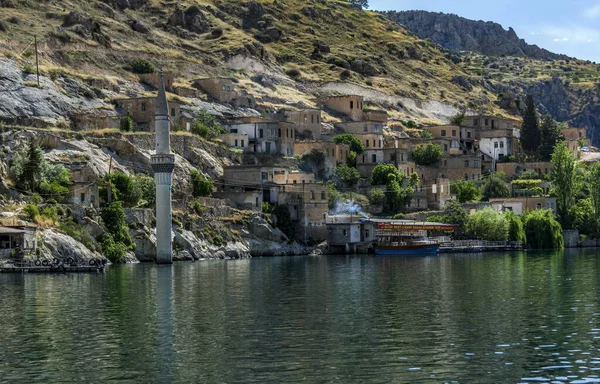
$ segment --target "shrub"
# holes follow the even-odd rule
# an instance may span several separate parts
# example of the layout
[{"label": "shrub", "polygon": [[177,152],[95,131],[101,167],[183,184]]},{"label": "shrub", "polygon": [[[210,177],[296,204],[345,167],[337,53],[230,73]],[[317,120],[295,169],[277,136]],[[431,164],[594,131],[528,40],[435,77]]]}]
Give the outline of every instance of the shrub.
[{"label": "shrub", "polygon": [[420,137],[423,139],[433,139],[433,134],[428,130],[422,130],[420,133]]},{"label": "shrub", "polygon": [[214,190],[214,183],[210,180],[205,177],[199,172],[196,170],[192,170],[190,173],[191,180],[193,191],[192,193],[194,197],[206,197],[211,196]]},{"label": "shrub", "polygon": [[349,146],[351,151],[355,152],[355,153],[359,154],[363,152],[365,148],[360,139],[356,137],[351,134],[342,134],[334,137],[333,140],[336,144],[344,144]]},{"label": "shrub", "polygon": [[360,174],[358,170],[345,164],[336,167],[334,172],[336,177],[347,187],[350,188],[356,185],[356,184],[360,179]]},{"label": "shrub", "polygon": [[369,203],[370,204],[374,206],[382,206],[385,201],[385,194],[381,188],[372,188],[368,195]]},{"label": "shrub", "polygon": [[130,114],[127,115],[120,118],[120,130],[126,132],[131,132],[133,129],[133,121]]},{"label": "shrub", "polygon": [[136,59],[131,62],[131,69],[133,73],[139,74],[143,74],[152,73],[156,72],[156,68],[155,65],[147,60],[143,59]]},{"label": "shrub", "polygon": [[412,120],[407,120],[409,121],[402,121],[402,123],[405,127],[415,129],[413,128],[418,128],[418,126],[416,122]]},{"label": "shrub", "polygon": [[562,235],[562,227],[554,218],[551,210],[545,210],[540,209],[532,211],[526,212],[523,220],[527,247],[535,249],[556,249],[560,250],[564,248],[564,241]]},{"label": "shrub", "polygon": [[192,132],[201,136],[208,139],[212,139],[225,132],[225,130],[221,127],[220,123],[216,120],[214,116],[210,114],[205,110],[203,110],[198,117],[194,120],[194,124],[192,128]]},{"label": "shrub", "polygon": [[509,237],[509,224],[505,216],[490,208],[486,208],[476,212],[470,216],[467,222],[467,232],[471,234],[476,239],[495,241],[506,241]]},{"label": "shrub", "polygon": [[23,70],[24,73],[27,74],[35,74],[36,72],[36,68],[33,66],[29,64],[25,64]]},{"label": "shrub", "polygon": [[22,211],[30,221],[33,221],[37,215],[38,216],[40,213],[38,207],[32,203],[29,203],[24,206]]},{"label": "shrub", "polygon": [[430,143],[426,145],[419,145],[412,150],[412,156],[414,160],[417,165],[429,166],[439,162],[439,161],[443,155],[443,153],[439,144],[434,144]]},{"label": "shrub", "polygon": [[190,208],[194,213],[198,215],[202,215],[205,212],[206,208],[199,200],[195,200],[190,203]]},{"label": "shrub", "polygon": [[288,76],[294,79],[295,79],[301,76],[301,74],[300,70],[296,69],[297,68],[293,68],[288,70],[287,69],[286,73]]},{"label": "shrub", "polygon": [[109,234],[106,234],[101,244],[102,246],[102,251],[105,257],[106,257],[113,263],[121,263],[124,261],[127,251],[127,247],[123,243],[114,241],[113,236]]}]

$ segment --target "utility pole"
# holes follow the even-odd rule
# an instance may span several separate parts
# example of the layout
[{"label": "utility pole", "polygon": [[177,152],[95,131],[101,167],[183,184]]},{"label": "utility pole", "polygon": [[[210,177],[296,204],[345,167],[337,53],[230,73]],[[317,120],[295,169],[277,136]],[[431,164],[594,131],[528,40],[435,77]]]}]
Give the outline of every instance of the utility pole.
[{"label": "utility pole", "polygon": [[36,61],[36,66],[37,78],[37,82],[38,88],[40,87],[40,83],[39,66],[38,51],[37,42],[37,38],[35,34],[34,36],[35,53]]}]

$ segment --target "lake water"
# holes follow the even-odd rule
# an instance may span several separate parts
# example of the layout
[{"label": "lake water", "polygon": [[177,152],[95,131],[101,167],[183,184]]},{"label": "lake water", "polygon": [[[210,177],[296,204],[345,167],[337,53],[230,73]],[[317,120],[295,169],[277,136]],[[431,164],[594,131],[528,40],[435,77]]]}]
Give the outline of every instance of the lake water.
[{"label": "lake water", "polygon": [[111,267],[103,274],[55,275],[0,275],[0,382],[51,382],[264,383],[297,382],[318,383],[443,383],[600,382],[600,250],[566,252],[465,255],[442,255],[435,257],[289,257],[177,263],[171,266],[133,265]]}]

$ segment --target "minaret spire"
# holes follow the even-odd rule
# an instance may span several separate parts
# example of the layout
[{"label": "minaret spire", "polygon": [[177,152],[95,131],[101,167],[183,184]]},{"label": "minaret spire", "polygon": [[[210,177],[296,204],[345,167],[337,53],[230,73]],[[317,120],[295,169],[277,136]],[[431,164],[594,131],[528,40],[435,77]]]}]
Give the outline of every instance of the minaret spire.
[{"label": "minaret spire", "polygon": [[170,124],[169,111],[164,84],[163,73],[161,68],[159,75],[159,86],[155,112],[155,122],[156,154],[151,156],[152,167],[154,172],[156,189],[156,228],[157,246],[156,263],[165,264],[172,263],[172,238],[171,234],[172,224],[171,190],[172,180],[172,174],[175,164],[175,158],[170,149]]}]

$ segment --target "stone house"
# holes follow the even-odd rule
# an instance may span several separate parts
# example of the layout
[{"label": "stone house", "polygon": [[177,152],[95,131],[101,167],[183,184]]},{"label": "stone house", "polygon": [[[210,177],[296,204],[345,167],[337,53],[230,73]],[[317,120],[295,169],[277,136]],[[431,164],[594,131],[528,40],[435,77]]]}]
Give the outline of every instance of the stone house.
[{"label": "stone house", "polygon": [[343,96],[330,96],[320,100],[320,104],[329,109],[342,114],[349,118],[352,121],[363,121],[363,97],[355,95],[345,95]]},{"label": "stone house", "polygon": [[409,207],[414,210],[440,210],[444,209],[446,202],[452,199],[450,185],[451,181],[447,178],[439,176],[427,180],[420,180]]},{"label": "stone house", "polygon": [[501,161],[509,156],[518,154],[520,134],[520,130],[516,129],[500,129],[482,131],[478,132],[479,144],[479,150],[481,151],[483,160]]},{"label": "stone house", "polygon": [[460,127],[451,125],[444,126],[435,126],[427,128],[432,134],[435,139],[440,139],[445,141],[442,144],[442,150],[447,153],[456,154],[460,152],[460,135],[461,131]]},{"label": "stone house", "polygon": [[232,78],[217,77],[215,78],[206,78],[194,80],[192,84],[194,87],[202,91],[212,98],[217,100],[222,103],[231,103],[235,97],[234,84]]},{"label": "stone house", "polygon": [[294,145],[294,153],[300,155],[305,155],[315,150],[324,154],[326,158],[325,166],[328,173],[329,173],[338,165],[346,164],[350,151],[349,146],[344,144],[338,144],[328,141],[296,141]]},{"label": "stone house", "polygon": [[365,148],[362,154],[358,154],[356,159],[357,167],[361,176],[367,178],[371,176],[372,172],[376,165],[384,162],[384,138],[382,133],[367,133],[365,134],[356,134],[354,135],[362,141]]},{"label": "stone house", "polygon": [[363,113],[363,120],[366,121],[379,122],[385,126],[386,124],[387,126],[388,119],[388,115],[386,111],[380,110],[374,110],[370,109],[368,110],[364,110]]},{"label": "stone house", "polygon": [[428,166],[416,165],[415,171],[423,183],[440,178],[455,181],[463,179],[477,182],[481,181],[481,159],[477,153],[454,156],[443,156],[438,165]]},{"label": "stone house", "polygon": [[385,124],[381,122],[377,121],[353,121],[351,122],[343,122],[334,124],[335,128],[336,128],[346,133],[355,135],[371,133],[377,133],[382,134]]},{"label": "stone house", "polygon": [[585,128],[561,128],[561,133],[565,139],[568,148],[573,154],[577,156],[580,149],[580,147],[589,147],[591,144],[590,140],[587,137]]},{"label": "stone house", "polygon": [[509,130],[515,128],[520,128],[521,122],[517,120],[505,118],[499,118],[495,116],[489,115],[476,115],[472,116],[466,116],[464,120],[462,125],[463,127],[474,128],[478,130],[496,129],[500,129]]},{"label": "stone house", "polygon": [[326,234],[325,225],[328,209],[327,185],[316,183],[313,174],[302,172],[294,172],[284,167],[252,166],[241,166],[225,167],[222,182],[216,183],[217,189],[215,196],[231,198],[233,191],[241,195],[236,200],[250,201],[253,197],[257,199],[256,192],[261,192],[263,202],[287,207],[291,217],[303,239],[324,240]]},{"label": "stone house", "polygon": [[249,138],[248,134],[240,133],[227,133],[219,136],[223,143],[231,147],[240,149],[246,152],[251,151],[252,147],[249,144]]},{"label": "stone house", "polygon": [[112,128],[118,128],[120,124],[120,118],[113,110],[95,109],[83,111],[74,111],[69,113],[70,129],[76,131],[81,131],[96,130]]},{"label": "stone house", "polygon": [[242,134],[248,136],[248,151],[271,154],[279,154],[285,156],[294,156],[295,129],[293,123],[282,122],[267,120],[257,117],[246,117],[237,120],[225,126],[225,130],[230,134]]},{"label": "stone house", "polygon": [[[160,77],[159,71],[151,73],[143,74],[139,74],[139,79],[141,83],[148,85],[155,89],[159,89]],[[164,71],[163,75],[165,90],[169,92],[174,92],[174,73],[170,71]]]},{"label": "stone house", "polygon": [[72,204],[79,206],[98,208],[100,204],[99,199],[99,178],[94,168],[87,164],[72,164],[67,166],[70,170],[72,175],[72,183],[70,187],[71,199]]},{"label": "stone house", "polygon": [[[128,112],[131,115],[134,125],[134,131],[140,131],[153,132],[155,127],[156,97],[140,97],[136,98],[118,99],[114,100],[117,106],[125,116]],[[175,127],[181,124],[181,106],[179,102],[168,102],[171,126]]]},{"label": "stone house", "polygon": [[532,171],[537,173],[542,180],[544,175],[548,175],[552,170],[552,162],[529,162],[525,163],[496,163],[496,172],[502,172],[509,181],[516,178],[522,173],[528,171]]},{"label": "stone house", "polygon": [[366,253],[369,248],[372,248],[372,244],[376,239],[375,233],[377,224],[368,220],[365,220],[361,217],[346,215],[329,216],[326,224],[327,234],[327,245],[330,250],[342,253],[353,253],[362,252]]},{"label": "stone house", "polygon": [[492,198],[488,201],[494,206],[497,206],[499,211],[505,211],[509,210],[514,212],[516,215],[520,215],[524,212],[539,209],[552,209],[554,217],[556,214],[556,197],[516,197],[514,198]]},{"label": "stone house", "polygon": [[0,258],[8,258],[11,254],[11,252],[19,253],[19,252],[35,254],[37,247],[37,235],[36,237],[37,227],[33,226],[0,226]]},{"label": "stone house", "polygon": [[321,116],[321,110],[317,109],[306,109],[298,110],[280,109],[277,113],[269,114],[268,118],[279,121],[285,121],[294,124],[297,133],[302,136],[310,138],[314,140],[320,140],[322,131]]}]

